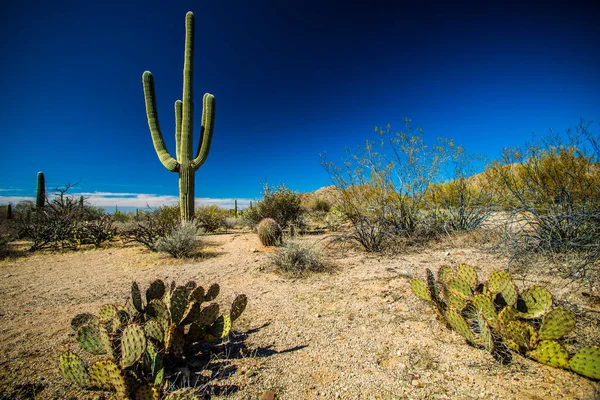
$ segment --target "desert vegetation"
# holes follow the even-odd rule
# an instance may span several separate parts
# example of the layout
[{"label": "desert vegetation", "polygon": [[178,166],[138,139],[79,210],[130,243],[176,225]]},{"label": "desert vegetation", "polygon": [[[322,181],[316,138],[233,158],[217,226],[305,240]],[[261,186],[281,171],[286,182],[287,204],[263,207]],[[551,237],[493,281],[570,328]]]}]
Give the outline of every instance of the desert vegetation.
[{"label": "desert vegetation", "polygon": [[402,398],[445,399],[598,398],[600,394],[600,200],[600,137],[585,120],[564,135],[550,135],[525,145],[525,149],[506,149],[502,159],[488,163],[447,138],[431,142],[408,118],[399,133],[388,126],[375,128],[374,136],[341,161],[321,158],[333,184],[312,193],[298,193],[282,184],[274,188],[264,183],[261,199],[244,210],[225,210],[213,205],[194,207],[194,174],[209,154],[215,114],[215,96],[204,95],[201,134],[198,150],[192,153],[192,74],[194,14],[187,13],[183,100],[175,102],[176,157],[167,152],[158,122],[153,77],[147,70],[143,75],[144,97],[152,141],[162,166],[179,175],[180,205],[126,213],[116,210],[112,215],[88,205],[85,198],[69,195],[70,184],[47,195],[43,173],[38,173],[36,202],[3,206],[0,231],[1,273],[0,399],[89,399],[302,398],[383,399]]},{"label": "desert vegetation", "polygon": [[[566,392],[568,398],[592,398],[599,394],[600,362],[598,316],[599,193],[598,154],[591,125],[583,121],[558,144],[556,135],[504,153],[504,157],[475,170],[479,159],[448,139],[428,147],[421,131],[408,125],[406,133],[393,133],[390,126],[375,132],[377,140],[349,157],[340,168],[327,159],[322,162],[335,184],[312,193],[298,193],[281,184],[274,190],[263,184],[263,197],[244,210],[197,206],[194,221],[182,223],[179,206],[112,214],[91,207],[85,199],[69,195],[70,184],[53,191],[42,200],[3,207],[2,232],[5,277],[31,275],[31,284],[58,273],[51,285],[61,287],[66,269],[93,264],[93,271],[74,288],[63,288],[82,304],[65,308],[64,297],[52,300],[63,310],[52,324],[55,333],[40,345],[39,355],[22,356],[6,349],[3,369],[4,398],[92,398],[97,395],[138,398],[159,398],[271,396],[310,398],[323,393],[339,398],[361,398],[363,391],[385,399],[397,396],[470,398],[473,388],[447,379],[460,373],[461,363],[479,365],[467,369],[482,382],[477,389],[488,398],[522,398],[532,386],[551,396]],[[349,367],[341,349],[331,345],[328,332],[341,323],[358,339],[343,342],[360,360],[376,362],[373,367]],[[5,342],[24,350],[28,329],[22,326],[26,313],[7,323]],[[331,367],[320,364],[318,377],[310,366],[299,367],[304,345],[312,355],[349,372],[347,376],[335,375]],[[206,293],[196,283],[199,279],[206,284],[223,279],[236,300],[214,303],[214,284]],[[86,293],[106,277],[119,283],[108,291],[109,301],[85,300]],[[41,374],[19,375],[41,359],[50,360],[49,380],[30,382]],[[142,290],[121,272],[150,284],[141,304]],[[386,391],[349,371],[375,375]],[[517,376],[520,383],[504,384],[494,379],[495,374]],[[10,282],[3,291],[22,290],[25,276]],[[39,269],[54,260],[60,264],[56,272]],[[143,268],[118,264],[135,257]],[[10,299],[4,304],[11,314],[20,315]],[[182,287],[173,283],[173,279],[191,281]],[[278,343],[278,351],[268,351],[269,343]],[[239,311],[247,300],[250,308],[242,315]],[[116,252],[118,261],[106,262]],[[387,146],[394,158],[384,156]],[[130,293],[123,304],[122,291]],[[307,329],[313,339],[301,335]]]}]

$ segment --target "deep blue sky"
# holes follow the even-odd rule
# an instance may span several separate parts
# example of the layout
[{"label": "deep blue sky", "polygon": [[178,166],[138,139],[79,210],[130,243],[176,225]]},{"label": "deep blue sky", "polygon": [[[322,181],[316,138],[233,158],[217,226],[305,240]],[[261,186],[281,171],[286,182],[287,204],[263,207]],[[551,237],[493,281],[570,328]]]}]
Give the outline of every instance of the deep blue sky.
[{"label": "deep blue sky", "polygon": [[311,191],[330,183],[318,155],[325,150],[333,160],[340,160],[345,146],[354,147],[373,137],[373,126],[391,123],[393,130],[400,131],[405,115],[424,128],[427,138],[451,137],[471,151],[497,157],[504,146],[522,145],[532,131],[543,135],[551,128],[561,132],[581,119],[600,121],[600,10],[594,1],[551,3],[506,3],[494,8],[457,1],[444,6],[430,2],[418,9],[415,2],[252,1],[10,1],[3,4],[0,49],[0,124],[3,134],[0,169],[0,200],[7,203],[7,196],[34,196],[37,170],[45,172],[48,188],[79,181],[76,192],[97,193],[90,198],[106,208],[111,202],[133,205],[150,198],[153,205],[177,196],[177,175],[163,168],[153,149],[145,114],[141,78],[144,69],[154,73],[160,122],[169,150],[174,151],[174,100],[181,98],[185,14],[189,9],[196,14],[195,59],[195,138],[197,142],[203,93],[214,93],[217,103],[215,130],[210,156],[196,175],[196,198],[223,199],[260,197],[261,182],[282,183],[297,191]]}]

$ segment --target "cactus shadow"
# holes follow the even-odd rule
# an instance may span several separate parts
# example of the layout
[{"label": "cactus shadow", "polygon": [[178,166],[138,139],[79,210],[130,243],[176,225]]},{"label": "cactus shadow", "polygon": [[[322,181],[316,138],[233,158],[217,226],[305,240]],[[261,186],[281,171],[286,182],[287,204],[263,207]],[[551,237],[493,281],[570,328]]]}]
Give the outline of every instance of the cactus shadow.
[{"label": "cactus shadow", "polygon": [[304,349],[308,345],[301,345],[282,350],[276,350],[273,345],[253,347],[248,345],[246,341],[251,334],[255,333],[271,324],[266,323],[261,326],[243,332],[232,331],[229,340],[217,343],[209,347],[199,344],[192,347],[192,354],[188,358],[188,364],[189,372],[186,376],[196,376],[196,382],[188,382],[196,387],[201,386],[212,393],[217,394],[216,389],[221,394],[230,394],[240,389],[235,385],[220,385],[219,381],[225,380],[239,372],[235,360],[254,358],[263,358]]}]

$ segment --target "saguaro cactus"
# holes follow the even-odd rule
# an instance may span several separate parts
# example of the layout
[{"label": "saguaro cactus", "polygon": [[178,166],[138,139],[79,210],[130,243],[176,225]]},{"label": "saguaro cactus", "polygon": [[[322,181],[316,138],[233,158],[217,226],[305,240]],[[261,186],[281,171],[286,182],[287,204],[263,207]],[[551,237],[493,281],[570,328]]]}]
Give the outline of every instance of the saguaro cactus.
[{"label": "saguaro cactus", "polygon": [[180,210],[182,222],[193,220],[194,214],[195,183],[194,181],[195,173],[205,161],[209,152],[213,131],[215,112],[215,99],[212,94],[206,93],[203,98],[202,125],[200,131],[200,139],[195,158],[193,158],[193,95],[192,91],[193,75],[194,35],[194,14],[190,11],[186,16],[186,32],[184,57],[183,90],[182,101],[178,100],[175,103],[175,122],[176,154],[175,158],[168,152],[159,126],[153,77],[150,71],[144,71],[143,76],[143,84],[146,110],[148,122],[155,150],[163,166],[172,172],[177,172],[179,176]]},{"label": "saguaro cactus", "polygon": [[43,208],[45,204],[45,178],[43,172],[41,172],[41,171],[37,173],[37,181],[36,202],[36,208],[39,209]]}]

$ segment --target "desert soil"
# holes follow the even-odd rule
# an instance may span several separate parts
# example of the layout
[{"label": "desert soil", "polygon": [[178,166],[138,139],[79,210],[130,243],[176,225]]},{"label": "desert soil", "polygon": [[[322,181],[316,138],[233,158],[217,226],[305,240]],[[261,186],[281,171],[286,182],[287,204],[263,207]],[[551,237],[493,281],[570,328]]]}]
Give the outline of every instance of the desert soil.
[{"label": "desert soil", "polygon": [[[463,339],[436,320],[434,311],[410,292],[409,277],[423,277],[426,266],[434,269],[443,264],[469,263],[478,270],[480,282],[486,280],[491,271],[505,268],[507,260],[486,250],[451,240],[394,257],[367,254],[356,250],[324,249],[334,270],[298,278],[287,277],[269,266],[269,257],[274,249],[262,247],[256,235],[251,233],[231,233],[205,236],[207,256],[184,262],[151,252],[139,246],[114,244],[107,248],[64,252],[43,252],[0,262],[0,399],[25,398],[47,399],[112,398],[109,392],[84,393],[60,378],[57,366],[58,352],[68,349],[78,351],[69,322],[76,313],[95,312],[105,303],[123,304],[128,295],[132,279],[145,287],[156,278],[183,284],[191,279],[204,286],[217,281],[221,286],[220,300],[225,306],[238,292],[247,294],[249,301],[246,311],[235,323],[232,337],[203,358],[203,371],[182,370],[178,384],[200,386],[215,399],[258,399],[268,390],[281,399],[478,399],[600,399],[600,384],[567,371],[548,367],[515,354],[510,365],[500,365],[487,352],[468,346]],[[520,289],[536,283],[548,286],[557,302],[574,309],[581,320],[576,328],[588,332],[587,340],[600,330],[600,308],[587,303],[580,293],[553,276],[552,271],[539,271],[515,279]],[[302,239],[324,245],[324,236],[311,236]],[[587,344],[573,335],[569,340],[575,345]]]}]

